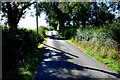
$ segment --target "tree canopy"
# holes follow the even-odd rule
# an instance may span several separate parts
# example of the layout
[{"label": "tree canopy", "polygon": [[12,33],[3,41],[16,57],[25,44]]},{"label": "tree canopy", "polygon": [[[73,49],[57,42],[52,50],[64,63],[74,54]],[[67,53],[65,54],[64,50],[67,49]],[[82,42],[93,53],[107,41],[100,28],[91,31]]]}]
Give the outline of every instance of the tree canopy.
[{"label": "tree canopy", "polygon": [[6,3],[2,3],[2,12],[5,14],[3,16],[7,18],[7,22],[11,29],[17,29],[17,24],[19,23],[20,19],[25,13],[26,11],[25,10],[35,2],[32,3],[28,2],[4,2]]},{"label": "tree canopy", "polygon": [[[115,16],[112,12],[117,12],[115,11],[119,9],[119,3],[112,3],[98,2],[100,3],[94,2],[84,2],[86,3],[80,2],[39,2],[38,4],[33,7],[37,8],[36,7],[38,8],[37,12],[34,12],[39,15],[43,10],[46,13],[47,17],[46,19],[48,23],[56,29],[59,25],[59,28],[67,27],[71,27],[71,25],[76,28],[77,28],[81,25],[82,25],[84,29],[86,25],[93,25],[91,26],[95,27],[104,26],[102,25],[110,23],[114,22]],[[17,29],[17,24],[18,24],[20,19],[24,14],[26,9],[33,4],[34,4],[34,2],[30,3],[31,2],[7,2],[2,4],[2,11],[6,17],[7,17],[9,26],[13,26],[10,28]]]},{"label": "tree canopy", "polygon": [[98,3],[94,2],[89,3],[89,2],[84,3],[80,2],[46,2],[48,3],[44,2],[39,2],[41,3],[38,3],[39,12],[43,11],[46,12],[47,16],[47,23],[48,21],[50,25],[56,28],[59,23],[60,27],[60,28],[65,26],[70,27],[70,25],[73,25],[75,27],[79,27],[81,24],[83,27],[83,28],[87,25],[93,25],[93,27],[103,26],[105,24],[112,23],[114,21],[115,17],[115,15],[110,12],[112,12],[116,11],[118,8],[117,4],[118,5],[120,4],[116,3],[106,3],[102,2]]}]

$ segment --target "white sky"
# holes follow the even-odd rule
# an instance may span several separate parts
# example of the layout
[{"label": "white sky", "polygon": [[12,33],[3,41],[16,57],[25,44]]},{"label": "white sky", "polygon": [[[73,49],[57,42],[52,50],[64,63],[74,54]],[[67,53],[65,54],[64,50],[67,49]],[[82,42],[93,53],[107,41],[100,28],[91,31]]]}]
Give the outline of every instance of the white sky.
[{"label": "white sky", "polygon": [[[25,18],[21,19],[18,25],[20,26],[18,27],[22,27],[30,29],[35,29],[36,27],[36,16],[32,17],[31,18],[30,14],[26,14]],[[47,22],[46,24],[45,17],[46,15],[43,13],[42,12],[40,17],[38,17],[38,26],[41,26],[42,25],[47,27]]]},{"label": "white sky", "polygon": [[[30,15],[32,11],[35,16],[35,11],[37,10],[33,9],[33,5],[31,6],[31,10],[28,10],[27,8],[27,12],[25,14],[25,18],[21,18],[21,19],[18,24],[19,27],[21,27],[29,29],[36,29],[37,28],[36,23],[36,16],[33,17],[31,16]],[[45,19],[46,15],[43,11],[40,16],[39,18],[38,16],[38,26],[42,26],[40,25],[47,27],[48,26],[48,22],[47,24]],[[2,26],[5,21],[5,19],[4,17],[2,21],[0,21],[0,24],[2,24]],[[0,14],[0,18],[1,20],[1,15],[3,14]]]},{"label": "white sky", "polygon": [[[30,15],[32,11],[34,15],[36,10],[32,8],[34,7],[32,6],[31,5],[31,10],[27,10],[26,14],[24,15],[26,15],[25,18],[21,18],[21,20],[20,20],[18,25],[20,26],[18,27],[28,28],[29,29],[33,29],[37,28],[36,23],[36,16],[33,17],[31,16]],[[43,11],[40,16],[39,18],[38,16],[38,26],[42,26],[40,25],[47,27],[49,25],[47,24],[45,19],[46,15]]]}]

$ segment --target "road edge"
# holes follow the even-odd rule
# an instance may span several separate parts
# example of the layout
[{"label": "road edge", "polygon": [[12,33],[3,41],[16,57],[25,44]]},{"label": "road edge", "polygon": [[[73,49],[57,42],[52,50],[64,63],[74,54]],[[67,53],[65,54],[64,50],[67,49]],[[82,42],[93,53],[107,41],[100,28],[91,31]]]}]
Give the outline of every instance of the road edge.
[{"label": "road edge", "polygon": [[[74,44],[73,43],[66,40],[65,41],[73,46],[78,49],[82,51],[80,52],[82,52],[86,54],[90,57],[97,61],[98,62],[99,62],[108,68],[114,71],[119,75],[119,73],[118,72],[114,70],[110,67],[106,65],[99,60],[98,60],[94,57],[86,53],[82,50],[81,49],[80,47]],[[59,33],[60,32],[55,31],[61,39],[63,39]]]}]

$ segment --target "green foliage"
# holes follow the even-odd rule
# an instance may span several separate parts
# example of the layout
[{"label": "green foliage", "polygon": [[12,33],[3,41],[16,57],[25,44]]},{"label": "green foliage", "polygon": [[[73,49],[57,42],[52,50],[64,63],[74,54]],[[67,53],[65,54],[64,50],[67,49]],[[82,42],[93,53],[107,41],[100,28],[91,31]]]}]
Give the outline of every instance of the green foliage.
[{"label": "green foliage", "polygon": [[48,31],[48,28],[43,26],[40,26],[38,29],[38,33],[42,35],[40,36],[46,37],[46,31]]},{"label": "green foliage", "polygon": [[3,60],[3,79],[9,79],[16,80],[16,79],[18,80],[19,75],[17,74],[19,74],[18,67],[19,67],[18,65],[19,63],[23,63],[26,62],[27,58],[30,58],[30,56],[33,56],[36,52],[38,48],[38,44],[43,42],[44,41],[44,37],[42,36],[40,35],[42,34],[36,34],[38,33],[34,30],[22,29],[18,29],[17,32],[16,32],[9,30],[9,28],[8,27],[4,27],[2,31],[2,44]]},{"label": "green foliage", "polygon": [[24,15],[26,11],[25,10],[30,6],[35,3],[33,2],[34,3],[26,2],[5,2],[3,3],[2,4],[2,12],[4,13],[3,16],[4,17],[8,18],[7,19],[7,22],[10,27],[10,29],[14,30],[15,29],[16,31],[17,27],[18,22],[19,24],[20,18],[25,17],[26,16],[22,16]]},{"label": "green foliage", "polygon": [[106,41],[113,42],[111,41],[115,41],[119,42],[120,40],[119,36],[118,36],[120,33],[120,23],[118,22],[115,23],[107,25],[102,26],[104,27],[97,28],[93,28],[90,26],[86,26],[86,28],[84,29],[81,28],[77,29],[77,36],[79,41],[85,40],[86,41],[92,40],[95,39],[99,40],[101,43],[102,44]]},{"label": "green foliage", "polygon": [[[78,42],[80,46],[81,45],[84,50],[85,48],[85,52],[93,56],[100,61],[107,65],[113,69],[118,72],[120,71],[118,67],[118,63],[120,62],[118,62],[120,59],[120,47],[119,49],[120,45],[119,46],[120,42],[120,37],[119,39],[120,31],[120,25],[119,21],[117,22],[115,22],[111,24],[105,25],[103,27],[97,28],[93,28],[90,26],[88,26],[84,29],[81,28],[77,29],[77,44]],[[111,63],[111,61],[115,62],[117,63]],[[97,57],[98,55],[100,57]],[[97,56],[95,56],[96,54]],[[93,54],[90,54],[91,53]],[[107,61],[104,61],[105,60]]]},{"label": "green foliage", "polygon": [[[91,28],[90,26],[85,28],[85,29],[80,28],[78,29],[77,30],[77,41],[78,43],[82,43],[82,41],[86,42],[86,41],[90,43],[90,45],[93,45],[91,46],[96,47],[102,49],[102,46],[104,50],[101,54],[100,51],[97,51],[97,53],[100,53],[102,57],[106,57],[109,56],[109,58],[118,59],[119,59],[118,53],[119,49],[118,51],[119,47],[118,49],[119,46],[118,45],[120,41],[120,38],[118,36],[120,33],[120,26],[119,28],[120,23],[119,22],[115,22],[117,23],[114,23],[110,25],[104,25],[103,27],[97,28]],[[111,50],[110,52],[108,51],[110,48]]]},{"label": "green foliage", "polygon": [[54,31],[54,27],[51,26],[49,29],[52,31],[53,29]]},{"label": "green foliage", "polygon": [[75,36],[76,32],[76,29],[71,27],[66,27],[62,28],[62,31],[61,32],[63,37],[65,37],[65,39],[69,39]]},{"label": "green foliage", "polygon": [[34,54],[30,56],[26,56],[24,62],[17,64],[19,65],[18,69],[18,73],[19,77],[18,75],[17,80],[31,80],[32,79],[34,74],[39,61],[39,59],[41,55],[43,48],[42,46],[41,48],[37,49],[39,50],[36,50]]},{"label": "green foliage", "polygon": [[107,4],[109,3],[105,3],[101,2],[99,3],[91,2],[93,3],[85,2],[87,3],[73,2],[67,2],[65,3],[61,2],[55,3],[57,2],[50,3],[52,2],[48,3],[41,2],[37,4],[39,5],[38,7],[40,12],[42,11],[46,12],[47,18],[46,17],[47,23],[48,21],[51,27],[52,25],[55,29],[55,31],[58,24],[61,26],[59,26],[59,30],[62,31],[62,27],[66,27],[66,25],[69,26],[72,24],[73,26],[78,28],[81,24],[82,25],[84,29],[86,25],[93,25],[95,27],[103,26],[103,25],[114,22],[114,16],[115,18],[114,14],[109,13],[114,10],[109,11],[111,7],[113,7],[113,5],[111,5],[111,3],[110,2],[108,6]]},{"label": "green foliage", "polygon": [[118,68],[118,64],[120,60],[120,37],[119,39],[120,31],[120,25],[119,21],[117,22],[115,22],[111,24],[105,25],[100,27],[96,27],[94,28],[91,26],[87,26],[84,28],[83,29],[81,25],[76,31],[76,34],[74,35],[75,30],[72,30],[72,28],[63,29],[62,36],[66,37],[64,38],[66,39],[70,39],[70,43],[72,43],[76,46],[80,46],[78,47],[86,53],[92,56],[96,59],[100,61],[113,69],[118,72],[120,72],[120,69]]}]

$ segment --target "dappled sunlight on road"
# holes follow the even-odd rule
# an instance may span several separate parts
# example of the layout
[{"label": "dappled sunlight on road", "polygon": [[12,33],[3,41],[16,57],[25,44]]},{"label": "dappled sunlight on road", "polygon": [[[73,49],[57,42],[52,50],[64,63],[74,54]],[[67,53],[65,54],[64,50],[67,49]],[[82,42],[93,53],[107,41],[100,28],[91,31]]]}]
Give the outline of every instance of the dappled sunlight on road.
[{"label": "dappled sunlight on road", "polygon": [[[48,34],[48,38],[45,44],[44,50],[40,59],[40,61],[37,68],[35,73],[34,78],[36,80],[44,78],[46,79],[53,78],[81,78],[85,79],[96,78],[112,78],[119,77],[119,75],[115,73],[113,72],[115,71],[107,71],[111,69],[109,69],[105,66],[96,61],[95,60],[84,53],[82,53],[79,49],[77,52],[77,49],[66,42],[59,37],[55,32],[56,31],[49,31]],[[75,50],[73,54],[73,49]],[[70,47],[67,47],[68,46]]]}]

